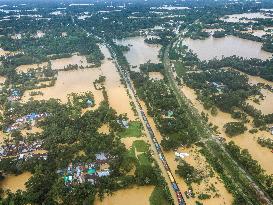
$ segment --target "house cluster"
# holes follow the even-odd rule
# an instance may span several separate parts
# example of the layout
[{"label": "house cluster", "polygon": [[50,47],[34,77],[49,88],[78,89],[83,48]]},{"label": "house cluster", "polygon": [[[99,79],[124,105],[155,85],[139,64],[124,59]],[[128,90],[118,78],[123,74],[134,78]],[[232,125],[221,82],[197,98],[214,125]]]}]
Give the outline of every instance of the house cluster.
[{"label": "house cluster", "polygon": [[10,132],[15,130],[22,129],[28,124],[29,125],[33,125],[33,122],[34,124],[36,120],[39,120],[48,116],[48,114],[47,113],[35,114],[37,113],[32,113],[27,115],[26,115],[20,118],[16,119],[15,123],[12,124],[7,130],[7,132]]},{"label": "house cluster", "polygon": [[8,98],[9,101],[11,102],[20,100],[21,96],[20,95],[20,91],[15,89],[12,89],[11,92],[10,96]]},{"label": "house cluster", "polygon": [[223,83],[212,82],[208,82],[208,84],[212,87],[216,88],[218,92],[222,92],[222,89],[226,87]]},{"label": "house cluster", "polygon": [[64,175],[64,182],[66,186],[71,186],[79,184],[86,182],[91,182],[89,183],[95,184],[98,178],[102,177],[109,176],[111,171],[107,168],[102,168],[109,164],[106,162],[108,162],[110,158],[110,156],[104,153],[98,153],[100,154],[96,154],[96,158],[95,162],[89,163],[70,163],[66,170],[59,170],[56,172],[65,174]]},{"label": "house cluster", "polygon": [[123,127],[127,129],[129,128],[129,121],[125,119],[120,119],[122,120],[117,120],[118,123]]},{"label": "house cluster", "polygon": [[35,157],[40,158],[46,160],[47,158],[47,154],[45,153],[33,153],[44,149],[42,147],[43,142],[41,141],[37,141],[30,143],[23,141],[19,141],[18,143],[8,142],[0,147],[0,162],[2,158],[15,157],[17,157],[17,159],[24,160]]},{"label": "house cluster", "polygon": [[269,127],[269,130],[272,135],[273,135],[273,126]]},{"label": "house cluster", "polygon": [[184,159],[184,158],[189,156],[189,154],[188,153],[184,153],[180,152],[182,153],[178,152],[175,152],[175,157],[178,158]]}]

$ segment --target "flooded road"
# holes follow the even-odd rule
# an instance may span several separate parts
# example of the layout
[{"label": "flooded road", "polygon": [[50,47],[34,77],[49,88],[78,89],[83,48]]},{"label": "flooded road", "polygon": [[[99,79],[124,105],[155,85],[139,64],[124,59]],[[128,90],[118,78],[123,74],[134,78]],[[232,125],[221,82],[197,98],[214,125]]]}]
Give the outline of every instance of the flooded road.
[{"label": "flooded road", "polygon": [[40,64],[35,64],[21,65],[16,68],[16,71],[19,73],[25,73],[29,71],[30,70],[35,69],[33,70],[40,68],[46,67],[48,64],[49,63],[45,62]]},{"label": "flooded road", "polygon": [[117,43],[122,45],[127,46],[129,45],[130,49],[130,51],[124,53],[124,54],[128,61],[132,66],[138,66],[141,64],[143,64],[150,60],[153,63],[159,63],[159,59],[158,56],[161,46],[157,45],[152,45],[144,43],[145,37],[139,36],[137,37],[132,37],[120,40],[117,40]]},{"label": "flooded road", "polygon": [[[226,189],[223,183],[215,172],[213,177],[207,177],[199,184],[193,184],[193,191],[198,194],[207,192],[208,187],[212,184],[216,188],[217,192],[216,193],[220,196],[216,197],[213,197],[210,199],[201,202],[205,205],[213,205],[217,204],[222,205],[228,205],[232,204],[233,197]],[[175,160],[175,155],[174,151],[163,151],[165,157],[168,163],[176,181],[182,193],[187,204],[191,205],[195,204],[196,198],[191,198],[189,199],[185,197],[184,192],[188,190],[189,186],[185,183],[184,179],[179,176],[175,174],[175,170],[177,170],[177,166],[180,162]],[[197,169],[199,169],[203,171],[208,169],[209,164],[206,161],[197,150],[196,148],[179,148],[178,151],[181,152],[185,152],[190,154],[190,156],[184,159]],[[157,128],[153,118],[147,115],[148,120],[159,143],[163,139],[160,133]],[[146,114],[147,114],[147,109],[144,103],[141,101],[141,105]]]},{"label": "flooded road", "polygon": [[272,54],[261,49],[262,44],[257,42],[251,41],[232,36],[227,36],[223,38],[214,38],[211,36],[204,40],[193,40],[188,38],[183,41],[183,44],[188,46],[193,52],[197,54],[200,60],[209,60],[214,58],[221,59],[223,55],[223,57],[227,57],[235,55],[240,57],[249,58],[258,58],[264,60],[269,59],[272,55]]}]

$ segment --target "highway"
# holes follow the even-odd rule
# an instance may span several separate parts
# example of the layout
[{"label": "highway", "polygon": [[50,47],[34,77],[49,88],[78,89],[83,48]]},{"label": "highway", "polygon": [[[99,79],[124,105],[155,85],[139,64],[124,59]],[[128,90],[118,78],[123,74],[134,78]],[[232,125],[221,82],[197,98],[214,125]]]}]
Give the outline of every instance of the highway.
[{"label": "highway", "polygon": [[[171,193],[175,192],[175,196],[177,199],[178,205],[186,205],[186,203],[178,186],[177,183],[174,178],[170,168],[165,157],[160,145],[157,140],[155,135],[150,125],[143,109],[141,105],[138,97],[135,90],[129,74],[127,70],[122,68],[118,63],[117,59],[116,54],[110,45],[105,42],[102,38],[95,35],[94,35],[97,39],[103,42],[109,50],[111,54],[119,73],[120,73],[121,78],[125,81],[128,90],[131,96],[139,117],[147,134],[150,138],[151,143],[153,144],[155,149],[154,149],[158,156],[162,166],[158,165],[160,166],[162,171],[166,171],[162,174],[168,177],[170,181],[171,187]],[[81,29],[87,33],[87,36],[91,34],[84,29],[80,27]],[[71,16],[73,22],[76,27],[77,25],[74,20]]]},{"label": "highway", "polygon": [[111,47],[111,46],[106,44],[107,48],[109,49],[118,70],[121,76],[126,83],[128,89],[131,94],[134,103],[140,119],[143,124],[143,125],[155,148],[157,154],[160,160],[169,179],[171,183],[172,189],[174,191],[179,205],[186,205],[185,201],[179,188],[176,181],[175,180],[168,164],[160,145],[157,140],[153,131],[148,121],[144,111],[141,105],[131,80],[127,70],[124,69],[118,64],[115,52],[114,51]]}]

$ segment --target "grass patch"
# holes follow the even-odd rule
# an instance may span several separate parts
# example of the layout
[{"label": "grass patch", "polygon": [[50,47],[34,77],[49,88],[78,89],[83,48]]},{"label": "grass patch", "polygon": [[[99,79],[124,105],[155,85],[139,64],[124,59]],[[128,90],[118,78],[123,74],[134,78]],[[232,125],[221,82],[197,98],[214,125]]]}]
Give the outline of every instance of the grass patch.
[{"label": "grass patch", "polygon": [[150,203],[150,205],[168,205],[170,204],[166,198],[165,197],[164,198],[165,194],[161,188],[159,187],[155,187],[149,199]]},{"label": "grass patch", "polygon": [[133,142],[132,147],[135,148],[136,148],[137,152],[148,152],[149,148],[148,144],[144,141],[142,140],[137,140]]},{"label": "grass patch", "polygon": [[141,122],[133,121],[129,123],[129,128],[124,130],[123,132],[119,133],[119,135],[121,138],[130,137],[141,137],[142,135],[142,126]]},{"label": "grass patch", "polygon": [[140,154],[137,156],[140,164],[143,165],[151,165],[151,162],[147,154],[148,153],[143,153],[141,154]]},{"label": "grass patch", "polygon": [[175,69],[178,76],[180,77],[184,76],[187,70],[182,62],[179,62],[175,63]]}]

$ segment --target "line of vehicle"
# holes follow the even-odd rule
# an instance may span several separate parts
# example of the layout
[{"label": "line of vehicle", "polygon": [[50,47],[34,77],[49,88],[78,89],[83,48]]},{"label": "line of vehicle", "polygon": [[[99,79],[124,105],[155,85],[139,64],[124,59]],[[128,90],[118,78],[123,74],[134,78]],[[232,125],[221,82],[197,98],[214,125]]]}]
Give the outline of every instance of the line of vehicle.
[{"label": "line of vehicle", "polygon": [[174,178],[170,168],[165,157],[160,145],[157,140],[155,135],[149,123],[141,105],[139,101],[138,97],[134,88],[127,70],[123,69],[122,68],[118,63],[116,59],[116,55],[111,46],[106,44],[107,47],[110,51],[113,56],[113,58],[115,62],[117,68],[120,73],[121,77],[123,78],[126,83],[128,89],[130,89],[133,94],[132,98],[133,97],[135,101],[135,105],[138,109],[136,110],[140,110],[140,116],[144,123],[144,125],[147,129],[149,134],[156,149],[158,155],[170,180],[172,185],[172,188],[176,194],[177,199],[179,205],[186,205],[186,203],[178,186],[177,183]]}]

